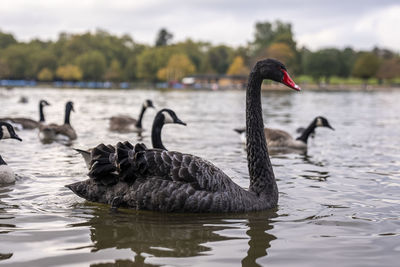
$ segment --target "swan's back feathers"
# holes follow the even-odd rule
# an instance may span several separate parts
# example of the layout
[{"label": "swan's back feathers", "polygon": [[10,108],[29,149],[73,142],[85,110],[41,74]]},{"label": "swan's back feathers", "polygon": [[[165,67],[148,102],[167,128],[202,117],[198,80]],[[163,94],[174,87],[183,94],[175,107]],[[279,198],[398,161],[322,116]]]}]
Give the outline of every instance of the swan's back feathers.
[{"label": "swan's back feathers", "polygon": [[91,159],[89,177],[93,178],[97,182],[101,183],[105,185],[110,185],[115,184],[119,181],[118,176],[116,172],[115,159],[116,154],[115,153],[115,149],[113,146],[109,145],[100,144],[93,149],[91,153]]},{"label": "swan's back feathers", "polygon": [[178,182],[189,184],[196,190],[204,190],[210,192],[240,190],[240,187],[235,184],[224,172],[211,163],[199,157],[174,151],[168,151],[157,149],[147,149],[144,144],[137,144],[134,146],[128,142],[117,144],[115,154],[113,150],[102,144],[95,148],[92,152],[92,162],[89,176],[96,180],[101,180],[117,172],[119,181],[132,184],[137,180],[143,181],[151,177],[167,181]]}]

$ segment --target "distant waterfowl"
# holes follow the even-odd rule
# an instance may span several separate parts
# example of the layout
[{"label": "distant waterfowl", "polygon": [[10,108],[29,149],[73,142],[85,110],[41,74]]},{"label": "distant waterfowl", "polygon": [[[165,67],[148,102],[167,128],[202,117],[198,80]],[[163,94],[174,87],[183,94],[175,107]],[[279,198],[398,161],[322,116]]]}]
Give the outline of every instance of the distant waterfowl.
[{"label": "distant waterfowl", "polygon": [[261,102],[261,84],[264,79],[270,79],[284,84],[296,90],[301,90],[290,78],[283,64],[275,60],[268,59],[257,62],[250,74],[247,88],[246,101],[247,155],[250,180],[249,190],[244,189],[232,181],[224,172],[208,161],[196,156],[173,151],[167,151],[159,149],[149,149],[139,143],[134,146],[127,142],[117,144],[116,148],[99,144],[92,152],[92,160],[89,175],[90,179],[67,185],[77,195],[90,201],[110,204],[114,207],[123,206],[132,208],[168,212],[240,212],[262,210],[276,207],[278,200],[278,190],[268,152],[264,131]]},{"label": "distant waterfowl", "polygon": [[23,103],[24,104],[29,102],[29,99],[25,96],[21,96],[18,102],[19,103]]},{"label": "distant waterfowl", "polygon": [[64,124],[60,125],[54,124],[54,123],[46,125],[42,125],[39,130],[40,130],[39,135],[40,139],[44,142],[59,140],[64,140],[69,141],[77,139],[77,135],[70,123],[70,117],[71,111],[74,111],[73,102],[69,101],[67,101],[65,109],[65,113]]},{"label": "distant waterfowl", "polygon": [[124,132],[143,132],[142,121],[145,112],[147,108],[154,108],[153,103],[151,100],[145,100],[142,105],[142,107],[141,111],[137,120],[136,119],[126,115],[114,116],[110,118],[110,125],[109,127],[111,131]]},{"label": "distant waterfowl", "polygon": [[[302,130],[301,134],[298,138],[294,139],[290,134],[282,130],[269,128],[264,128],[264,132],[267,142],[267,143],[270,148],[281,149],[297,149],[302,150],[307,149],[307,142],[310,135],[314,134],[317,127],[326,127],[335,130],[329,123],[327,119],[321,116],[318,116],[312,121],[308,127]],[[243,136],[245,136],[245,129],[241,128],[233,129],[241,135],[241,139],[243,140]]]},{"label": "distant waterfowl", "polygon": [[43,109],[46,106],[51,105],[45,100],[40,100],[39,103],[39,121],[36,121],[32,119],[28,118],[18,117],[14,118],[10,117],[6,117],[0,118],[0,121],[8,122],[12,124],[16,129],[33,129],[37,128],[46,121],[44,116]]},{"label": "distant waterfowl", "polygon": [[[162,142],[161,134],[163,126],[170,123],[185,125],[187,125],[179,119],[174,111],[170,109],[163,109],[158,111],[153,122],[152,131],[152,142],[153,148],[159,148],[157,149],[168,150],[164,146]],[[85,161],[87,168],[90,169],[91,153],[92,149],[86,150],[74,149],[81,154]]]},{"label": "distant waterfowl", "polygon": [[[7,164],[0,155],[0,184],[6,184],[15,182],[15,175],[12,169]],[[15,133],[15,132],[11,124],[10,124],[6,122],[0,122],[0,140],[3,139],[15,139],[21,141],[23,140]]]}]

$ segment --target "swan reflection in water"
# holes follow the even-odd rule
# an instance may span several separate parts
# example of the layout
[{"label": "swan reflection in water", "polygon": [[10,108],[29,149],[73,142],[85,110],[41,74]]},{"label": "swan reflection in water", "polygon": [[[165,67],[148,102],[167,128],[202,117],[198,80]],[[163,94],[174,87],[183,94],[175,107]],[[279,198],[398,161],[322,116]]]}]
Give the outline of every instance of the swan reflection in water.
[{"label": "swan reflection in water", "polygon": [[146,258],[176,258],[177,263],[180,258],[213,255],[212,253],[206,253],[213,249],[206,244],[236,239],[243,239],[243,237],[225,235],[223,232],[230,229],[247,229],[246,233],[249,238],[247,254],[241,262],[246,266],[260,266],[255,262],[258,258],[266,256],[271,241],[277,238],[267,232],[274,228],[270,220],[278,216],[275,211],[270,211],[242,214],[168,214],[140,211],[120,210],[116,212],[112,212],[104,206],[95,206],[93,216],[87,222],[71,225],[75,227],[90,227],[90,237],[93,243],[92,253],[110,248],[123,249],[131,249],[134,253],[134,258],[129,260],[123,259],[114,259],[115,263],[107,262],[107,266],[129,263],[142,264],[141,266],[159,266],[145,263]]}]

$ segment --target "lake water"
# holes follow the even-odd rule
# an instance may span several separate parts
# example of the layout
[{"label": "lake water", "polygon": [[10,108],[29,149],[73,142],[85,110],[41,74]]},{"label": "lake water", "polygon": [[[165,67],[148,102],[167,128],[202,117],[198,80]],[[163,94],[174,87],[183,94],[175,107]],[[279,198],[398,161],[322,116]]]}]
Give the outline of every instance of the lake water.
[{"label": "lake water", "polygon": [[[58,143],[40,144],[36,129],[17,132],[24,141],[1,140],[0,153],[18,176],[15,184],[0,187],[0,265],[11,266],[245,266],[398,266],[400,258],[400,91],[368,92],[311,92],[306,89],[299,93],[288,91],[262,93],[264,120],[269,127],[280,128],[294,134],[297,127],[308,125],[315,116],[322,115],[328,118],[335,131],[319,128],[314,139],[310,139],[308,152],[304,154],[276,154],[271,156],[280,193],[279,206],[275,210],[242,214],[168,214],[121,209],[111,213],[109,206],[87,202],[73,194],[64,185],[86,179],[87,172],[83,159],[71,148],[90,148],[100,143],[115,144],[119,141],[143,142],[150,146],[150,129],[156,111],[151,109],[146,112],[143,123],[146,130],[140,138],[135,134],[121,134],[108,132],[108,117],[118,114],[129,114],[137,118],[143,99],[152,99],[157,109],[169,107],[188,125],[166,125],[163,130],[163,143],[169,149],[193,154],[206,158],[225,171],[237,183],[246,188],[249,184],[245,150],[233,128],[245,125],[245,93],[234,91],[220,92],[85,90],[28,89],[0,90],[1,115],[38,117],[38,101],[45,98],[52,104],[45,109],[46,121],[62,123],[65,101],[72,100],[75,104],[75,110],[70,119],[79,137],[70,147]],[[21,96],[28,96],[28,104],[17,103]]]}]

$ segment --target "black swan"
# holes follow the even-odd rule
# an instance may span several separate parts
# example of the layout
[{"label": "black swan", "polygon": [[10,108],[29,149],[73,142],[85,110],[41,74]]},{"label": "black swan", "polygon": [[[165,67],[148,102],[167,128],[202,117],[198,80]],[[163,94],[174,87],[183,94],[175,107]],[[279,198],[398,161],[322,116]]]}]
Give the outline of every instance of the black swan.
[{"label": "black swan", "polygon": [[[0,155],[0,184],[6,184],[15,182],[15,176],[13,171],[6,163]],[[15,139],[21,141],[23,140],[16,134],[12,125],[6,122],[0,122],[0,140],[3,139],[10,139],[8,138]]]},{"label": "black swan", "polygon": [[[317,127],[326,127],[335,130],[329,123],[327,119],[321,116],[318,116],[312,121],[308,127],[301,130],[301,135],[295,139],[291,135],[285,131],[278,129],[264,128],[264,132],[268,146],[273,149],[286,149],[307,150],[307,142],[309,137],[314,134]],[[241,138],[244,143],[245,141],[245,136],[246,132],[244,128],[236,128],[235,131],[241,134]]]},{"label": "black swan", "polygon": [[138,120],[126,115],[114,116],[110,118],[110,125],[109,127],[111,131],[124,132],[141,132],[143,131],[142,122],[143,116],[147,108],[154,108],[153,102],[150,100],[145,100],[143,104],[142,103],[142,107]]},{"label": "black swan", "polygon": [[68,140],[68,141],[77,139],[77,135],[75,130],[73,128],[70,123],[70,117],[71,111],[74,111],[73,101],[68,101],[66,104],[65,109],[65,113],[64,124],[60,125],[52,123],[52,124],[45,125],[41,125],[39,128],[40,132],[39,133],[40,140],[44,141],[44,142],[48,141],[61,140]]},{"label": "black swan", "polygon": [[[174,123],[172,124],[180,124],[186,126],[186,123],[185,123],[179,119],[174,111],[170,109],[163,109],[158,111],[153,122],[152,131],[152,142],[153,148],[159,148],[157,149],[168,150],[164,146],[162,142],[161,136],[161,132],[164,124]],[[90,168],[91,156],[91,152],[93,149],[84,150],[78,149],[74,149],[81,154],[85,161],[86,165],[88,169]]]},{"label": "black swan", "polygon": [[122,206],[138,209],[168,212],[239,212],[263,210],[276,207],[278,200],[278,190],[268,152],[264,134],[261,101],[261,85],[264,79],[270,79],[284,84],[296,90],[301,90],[290,78],[284,65],[278,61],[271,59],[266,59],[256,63],[249,76],[246,98],[247,157],[250,180],[249,190],[244,189],[232,181],[224,172],[208,161],[196,156],[173,151],[168,151],[157,149],[148,149],[142,144],[137,144],[133,146],[128,142],[118,143],[115,150],[111,147],[100,144],[92,152],[92,160],[89,175],[90,179],[66,185],[70,189],[79,196],[91,201],[110,204],[114,207]]},{"label": "black swan", "polygon": [[34,120],[29,118],[18,117],[14,118],[12,117],[8,117],[0,118],[0,121],[4,121],[7,122],[12,123],[15,128],[29,129],[33,129],[37,128],[42,124],[46,121],[45,120],[43,110],[44,106],[46,106],[51,105],[45,100],[40,100],[39,103],[39,121]]}]

